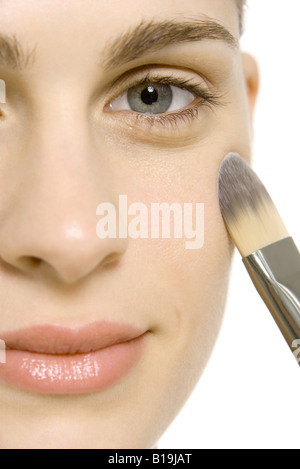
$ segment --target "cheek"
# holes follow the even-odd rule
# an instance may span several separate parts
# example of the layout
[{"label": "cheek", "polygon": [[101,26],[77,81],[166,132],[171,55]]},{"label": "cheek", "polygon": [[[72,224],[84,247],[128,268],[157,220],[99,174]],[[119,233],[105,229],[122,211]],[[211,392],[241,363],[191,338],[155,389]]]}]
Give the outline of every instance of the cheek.
[{"label": "cheek", "polygon": [[[199,193],[199,203],[203,203],[204,209],[203,226],[198,226],[197,231],[200,238],[202,232],[204,241],[201,248],[191,249],[186,249],[186,243],[190,241],[186,238],[179,240],[174,239],[166,240],[151,244],[151,265],[158,275],[159,281],[165,285],[165,293],[169,292],[169,297],[178,313],[178,319],[180,323],[180,336],[183,341],[183,345],[194,336],[198,343],[199,333],[202,337],[204,329],[206,333],[206,339],[217,332],[222,317],[227,288],[229,271],[233,249],[227,234],[219,209],[217,194],[204,184]],[[193,219],[195,216],[195,202],[193,206]],[[197,225],[194,223],[195,230]]]},{"label": "cheek", "polygon": [[[185,248],[186,239],[177,239],[139,240],[131,242],[131,248],[136,267],[139,271],[139,282],[138,286],[139,298],[146,307],[146,312],[154,333],[153,344],[146,367],[151,378],[152,399],[157,399],[160,416],[168,419],[177,413],[196,385],[209,359],[218,335],[223,317],[228,281],[232,250],[220,213],[215,186],[217,180],[212,170],[199,185],[199,177],[196,193],[193,184],[181,185],[179,189],[168,190],[169,202],[204,202],[204,243],[201,249],[189,250]],[[157,191],[151,195],[157,200]]]},{"label": "cheek", "polygon": [[[149,208],[152,202],[165,202],[170,205],[175,202],[181,206],[183,212],[185,203],[191,204],[193,216],[193,229],[205,237],[203,245],[200,249],[186,249],[186,243],[192,241],[184,237],[184,228],[182,239],[174,239],[172,222],[170,239],[129,240],[134,257],[143,267],[141,274],[141,281],[144,285],[150,313],[161,331],[165,334],[165,338],[176,341],[176,349],[181,352],[187,347],[198,348],[209,341],[213,342],[219,329],[224,307],[232,249],[220,212],[217,194],[217,179],[219,160],[194,164],[195,170],[185,167],[161,179],[162,184],[145,184],[139,188],[135,183],[135,200],[139,200],[138,192],[143,195],[143,201]],[[199,227],[196,223],[196,203],[204,205],[204,217]],[[149,296],[149,285],[153,285]],[[202,356],[207,353],[202,349]],[[148,284],[148,292],[145,285]],[[208,350],[212,347],[207,345]]]},{"label": "cheek", "polygon": [[[122,166],[121,178],[114,180],[119,194],[128,194],[128,205],[134,202],[141,202],[149,208],[153,202],[171,204],[176,202],[182,206],[186,203],[192,203],[194,210],[196,202],[204,204],[204,243],[201,249],[189,250],[185,248],[186,239],[150,239],[128,239],[128,246],[121,265],[122,280],[120,287],[122,298],[126,295],[126,304],[135,314],[135,321],[140,320],[143,326],[147,325],[152,332],[142,364],[141,378],[136,384],[134,398],[140,405],[140,411],[133,414],[137,420],[142,419],[141,424],[157,434],[161,434],[181,408],[197,383],[208,361],[221,326],[226,296],[232,249],[219,209],[217,193],[217,182],[218,170],[225,151],[212,150],[209,159],[208,152],[202,152],[203,156],[195,151],[184,160],[176,154],[156,165],[151,163],[146,167],[139,162],[135,168]],[[145,398],[148,404],[145,408]]]}]

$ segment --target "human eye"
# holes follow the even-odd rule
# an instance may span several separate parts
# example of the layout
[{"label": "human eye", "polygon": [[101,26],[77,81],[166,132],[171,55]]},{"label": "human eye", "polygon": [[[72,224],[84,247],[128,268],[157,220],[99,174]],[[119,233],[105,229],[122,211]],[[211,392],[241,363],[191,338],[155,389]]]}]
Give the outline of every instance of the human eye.
[{"label": "human eye", "polygon": [[139,123],[147,121],[151,126],[158,125],[165,125],[169,124],[178,126],[178,123],[187,123],[198,118],[200,109],[204,107],[212,108],[218,104],[220,99],[216,92],[212,90],[204,79],[195,73],[189,73],[176,70],[170,71],[155,69],[146,72],[139,73],[133,79],[125,80],[121,86],[121,91],[111,99],[105,109],[111,112],[125,112],[129,113],[130,117],[135,117]]}]

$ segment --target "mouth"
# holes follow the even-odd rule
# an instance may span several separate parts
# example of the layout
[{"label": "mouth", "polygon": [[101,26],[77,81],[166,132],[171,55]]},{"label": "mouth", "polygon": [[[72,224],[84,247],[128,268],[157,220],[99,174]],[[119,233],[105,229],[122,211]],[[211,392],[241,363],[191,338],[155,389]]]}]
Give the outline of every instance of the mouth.
[{"label": "mouth", "polygon": [[141,358],[145,343],[146,330],[139,330],[130,325],[112,322],[101,321],[92,323],[80,328],[70,328],[50,325],[37,326],[0,335],[6,346],[6,363],[0,365],[0,381],[27,391],[48,394],[63,394],[86,393],[99,391],[113,385],[125,377]]}]

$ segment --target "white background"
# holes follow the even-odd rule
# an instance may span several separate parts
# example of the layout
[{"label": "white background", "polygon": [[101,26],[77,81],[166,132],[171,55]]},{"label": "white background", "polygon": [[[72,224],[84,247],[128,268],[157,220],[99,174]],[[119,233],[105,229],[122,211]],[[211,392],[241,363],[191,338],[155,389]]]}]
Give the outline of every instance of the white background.
[{"label": "white background", "polygon": [[[300,448],[299,422],[300,418],[300,369],[275,323],[253,286],[237,253],[233,265],[232,277],[224,323],[211,359],[197,387],[182,411],[159,443],[159,449],[193,449],[197,448],[212,449]],[[300,246],[300,215],[299,211],[300,181],[299,177],[300,169],[300,30],[299,26],[300,0],[248,0],[249,6],[246,15],[246,27],[242,42],[242,48],[256,57],[260,71],[260,91],[255,117],[255,141],[253,166],[269,191],[298,247]]]}]

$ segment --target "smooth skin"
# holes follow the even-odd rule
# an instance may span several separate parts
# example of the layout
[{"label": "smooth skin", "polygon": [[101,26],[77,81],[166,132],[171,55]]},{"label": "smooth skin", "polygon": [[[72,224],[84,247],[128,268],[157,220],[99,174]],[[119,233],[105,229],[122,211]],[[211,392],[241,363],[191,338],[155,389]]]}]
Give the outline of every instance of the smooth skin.
[{"label": "smooth skin", "polygon": [[[2,0],[0,7],[0,33],[16,36],[25,50],[32,51],[33,60],[30,67],[21,71],[1,65],[0,76],[7,85],[7,103],[0,106],[0,333],[43,324],[77,327],[100,320],[124,322],[149,331],[142,359],[127,376],[105,390],[89,394],[58,396],[26,392],[0,382],[0,448],[153,448],[189,397],[209,359],[222,323],[233,249],[220,214],[216,190],[218,170],[222,160],[229,151],[237,151],[250,161],[252,132],[251,120],[257,89],[257,69],[253,59],[221,40],[196,41],[170,45],[160,50],[144,53],[136,59],[105,69],[105,54],[112,41],[144,21],[212,19],[222,25],[239,41],[237,8],[234,0],[153,0],[146,5],[139,0]],[[99,239],[96,235],[96,207],[102,202],[111,202],[117,206],[119,194],[126,194],[130,203],[141,202],[149,206],[152,202],[205,203],[205,243],[200,250],[186,250],[185,239]],[[131,86],[135,79],[154,69],[161,75],[191,79],[210,90],[218,98],[213,106],[201,105],[196,119],[180,119],[175,122],[137,119],[133,110],[111,110],[109,103]],[[127,80],[120,85],[119,78],[125,75]]]}]

